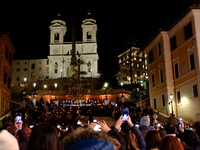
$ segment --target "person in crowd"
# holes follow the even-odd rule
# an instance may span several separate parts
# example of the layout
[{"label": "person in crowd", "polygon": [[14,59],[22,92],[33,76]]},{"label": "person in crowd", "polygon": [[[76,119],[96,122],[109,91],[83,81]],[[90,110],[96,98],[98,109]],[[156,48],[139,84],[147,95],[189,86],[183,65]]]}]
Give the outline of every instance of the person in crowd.
[{"label": "person in crowd", "polygon": [[27,138],[29,139],[30,135],[31,135],[32,129],[30,129],[34,127],[34,125],[31,125],[31,128],[30,128],[28,123],[24,123],[23,126],[23,128],[22,128]]},{"label": "person in crowd", "polygon": [[177,140],[179,139],[173,136],[165,136],[161,141],[161,143],[159,149],[160,150],[184,150],[183,146],[179,140]]},{"label": "person in crowd", "polygon": [[163,128],[165,127],[161,128],[157,131],[160,133],[161,138],[164,138],[165,137],[167,133],[165,129]]},{"label": "person in crowd", "polygon": [[89,128],[77,128],[74,132],[69,134],[70,135],[65,136],[61,142],[61,145],[64,150],[95,150],[93,149],[102,150],[115,150],[115,145],[112,137],[110,137],[107,133],[103,132],[99,132],[95,131],[91,128],[87,127]]},{"label": "person in crowd", "polygon": [[176,137],[176,126],[172,123],[167,123],[164,127],[164,128],[166,132],[166,136],[172,136]]},{"label": "person in crowd", "polygon": [[[127,150],[138,150],[136,149],[142,150],[146,150],[146,143],[139,129],[137,129],[139,128],[133,125],[135,124],[133,124],[130,116],[129,115],[125,122],[123,120],[123,116],[121,115],[118,120],[117,120],[115,125],[115,129],[118,129],[120,133],[124,136],[124,131],[127,132],[129,129],[129,133],[126,133],[127,134],[127,138],[124,137],[127,146],[126,147]],[[133,138],[134,134],[136,137],[136,139]],[[133,142],[137,142],[138,140],[138,143],[135,143]],[[125,124],[127,125],[124,125]]]},{"label": "person in crowd", "polygon": [[10,133],[10,132],[5,129],[1,128],[3,129],[0,129],[0,150],[20,150],[19,147],[18,141],[17,140],[15,136]]},{"label": "person in crowd", "polygon": [[40,124],[42,125],[35,126],[32,131],[29,141],[28,145],[27,150],[60,150],[60,141],[58,135],[57,129],[53,125],[47,124]]},{"label": "person in crowd", "polygon": [[139,122],[140,127],[139,128],[144,138],[145,138],[146,134],[150,129],[149,125],[150,127],[150,120],[149,116],[144,116],[142,117],[141,118]]},{"label": "person in crowd", "polygon": [[180,136],[180,140],[183,145],[184,149],[185,150],[200,150],[200,138],[196,132],[189,130],[185,130]]},{"label": "person in crowd", "polygon": [[137,137],[136,136],[131,130],[129,125],[125,122],[126,123],[122,123],[120,132],[122,136],[123,136],[126,142],[126,150],[139,150],[139,146]]},{"label": "person in crowd", "polygon": [[90,128],[93,128],[93,130],[96,125],[100,125],[100,129],[104,132],[108,134],[109,136],[113,137],[114,141],[115,141],[115,145],[116,149],[122,150],[126,150],[126,143],[125,139],[121,136],[119,132],[118,127],[121,126],[122,122],[122,118],[120,117],[116,122],[115,126],[109,127],[105,121],[103,120],[104,121],[99,121],[95,124],[96,123],[91,123]]},{"label": "person in crowd", "polygon": [[193,131],[194,129],[194,132],[196,132],[200,138],[200,121],[196,121],[194,124],[193,128],[194,127]]},{"label": "person in crowd", "polygon": [[160,145],[160,143],[162,139],[160,134],[159,131],[155,130],[149,130],[146,135],[145,137],[146,145],[146,149],[149,150],[158,150]]}]

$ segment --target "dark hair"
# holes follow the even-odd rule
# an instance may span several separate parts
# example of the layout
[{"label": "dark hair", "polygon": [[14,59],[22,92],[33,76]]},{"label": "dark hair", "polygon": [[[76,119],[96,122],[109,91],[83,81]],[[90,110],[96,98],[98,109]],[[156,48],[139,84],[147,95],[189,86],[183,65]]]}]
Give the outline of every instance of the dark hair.
[{"label": "dark hair", "polygon": [[135,150],[139,150],[139,147],[138,140],[135,134],[131,132],[130,126],[129,126],[126,122],[122,124],[121,127],[121,134],[123,138],[124,138],[126,142],[126,146],[127,150],[133,149]]},{"label": "dark hair", "polygon": [[180,139],[180,140],[184,142],[191,147],[196,147],[200,146],[200,139],[198,135],[198,134],[193,131],[190,130],[186,130],[181,134]]},{"label": "dark hair", "polygon": [[171,123],[166,123],[168,124],[164,126],[165,130],[166,130],[167,134],[175,134],[176,129],[175,125]]},{"label": "dark hair", "polygon": [[56,129],[54,126],[46,124],[41,124],[43,125],[36,126],[33,128],[29,141],[27,150],[60,150],[60,143],[57,130]]},{"label": "dark hair", "polygon": [[147,150],[151,149],[152,148],[158,148],[160,145],[160,143],[162,139],[159,132],[156,130],[149,130],[146,135],[145,137],[146,145]]},{"label": "dark hair", "polygon": [[200,121],[196,121],[194,125],[194,127],[196,131],[196,132],[199,136],[200,138]]},{"label": "dark hair", "polygon": [[162,150],[184,150],[183,146],[180,141],[179,141],[177,137],[171,136],[167,136],[163,138],[160,145],[159,149]]}]

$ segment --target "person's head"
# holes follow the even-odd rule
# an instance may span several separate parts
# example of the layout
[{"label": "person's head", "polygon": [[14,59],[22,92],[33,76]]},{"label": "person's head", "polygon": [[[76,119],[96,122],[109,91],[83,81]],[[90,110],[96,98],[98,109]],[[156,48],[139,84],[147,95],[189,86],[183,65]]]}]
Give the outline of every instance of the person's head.
[{"label": "person's head", "polygon": [[77,149],[82,150],[88,149],[87,150],[97,149],[108,150],[113,150],[115,149],[115,145],[114,147],[116,141],[113,140],[107,133],[94,131],[93,129],[89,128],[77,128],[75,131],[65,136],[61,142],[62,148],[65,150],[73,150]]},{"label": "person's head", "polygon": [[160,133],[161,138],[164,138],[166,135],[167,134],[165,129],[161,128],[161,129],[157,131]]},{"label": "person's head", "polygon": [[46,124],[42,124],[38,126],[36,126],[34,127],[31,134],[28,145],[28,150],[59,150],[60,148],[60,143],[57,130],[54,126]]},{"label": "person's head", "polygon": [[183,146],[179,140],[177,140],[179,139],[173,136],[167,136],[165,137],[161,140],[161,144],[160,145],[159,150],[184,150]]},{"label": "person's head", "polygon": [[138,140],[135,134],[131,132],[130,126],[126,123],[122,123],[121,127],[121,131],[120,132],[122,136],[123,136],[125,140],[127,145],[127,149],[133,149],[137,150],[137,149],[139,150],[138,141]]},{"label": "person's head", "polygon": [[194,130],[199,136],[200,138],[200,121],[196,121],[194,124]]},{"label": "person's head", "polygon": [[176,129],[175,125],[171,123],[167,123],[164,127],[167,134],[175,134],[176,130]]},{"label": "person's head", "polygon": [[146,145],[147,150],[153,148],[158,148],[162,139],[159,132],[156,130],[149,130],[146,135],[145,137]]},{"label": "person's head", "polygon": [[147,116],[143,116],[140,120],[139,122],[140,126],[145,126],[149,127],[150,125],[150,118]]},{"label": "person's head", "polygon": [[180,139],[183,143],[184,147],[188,147],[189,146],[190,147],[194,147],[192,148],[200,146],[200,138],[196,132],[190,130],[186,130],[181,134]]}]

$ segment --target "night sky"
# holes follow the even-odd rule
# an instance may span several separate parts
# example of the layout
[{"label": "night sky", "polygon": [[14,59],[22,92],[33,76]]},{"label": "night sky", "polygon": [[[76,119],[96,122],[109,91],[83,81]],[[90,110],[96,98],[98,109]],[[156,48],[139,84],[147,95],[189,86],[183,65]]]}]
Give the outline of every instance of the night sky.
[{"label": "night sky", "polygon": [[59,11],[62,16],[64,21],[66,21],[68,31],[67,32],[66,41],[71,43],[71,22],[73,17],[75,18],[76,26],[76,40],[81,42],[82,34],[81,27],[82,21],[86,16],[87,12],[90,11],[94,19],[96,19],[98,29],[97,33],[99,61],[99,70],[117,70],[118,62],[118,55],[126,50],[127,46],[127,40],[132,38],[138,41],[138,46],[141,47],[161,28],[168,29],[189,7],[192,4],[193,0],[152,0],[116,1],[112,2],[106,1],[80,1],[82,2],[74,1],[73,2],[67,1],[33,1],[33,3],[26,1],[26,3],[17,1],[8,1],[1,3],[0,10],[0,31],[9,31],[13,43],[17,53],[14,55],[14,59],[29,59],[46,58],[49,54],[49,49],[50,31],[49,27],[51,22]]}]

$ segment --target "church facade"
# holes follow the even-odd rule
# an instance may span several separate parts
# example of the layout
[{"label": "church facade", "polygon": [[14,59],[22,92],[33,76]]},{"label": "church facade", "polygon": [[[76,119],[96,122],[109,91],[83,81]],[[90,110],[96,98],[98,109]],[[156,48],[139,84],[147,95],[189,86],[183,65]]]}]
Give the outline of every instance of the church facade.
[{"label": "church facade", "polygon": [[[88,13],[88,17],[82,21],[82,41],[75,41],[72,34],[72,41],[68,42],[64,41],[64,38],[67,33],[67,29],[66,22],[61,19],[59,14],[57,14],[57,19],[51,21],[50,30],[50,35],[49,56],[44,59],[37,59],[17,60],[13,60],[12,64],[13,68],[12,81],[12,86],[17,85],[21,83],[28,82],[33,82],[41,80],[55,79],[62,78],[68,78],[72,77],[74,70],[81,72],[80,77],[87,78],[99,78],[98,69],[98,61],[99,57],[97,51],[97,37],[96,39],[97,27],[96,20],[92,19],[90,13]],[[74,63],[72,67],[72,60],[76,62]]]}]

